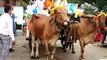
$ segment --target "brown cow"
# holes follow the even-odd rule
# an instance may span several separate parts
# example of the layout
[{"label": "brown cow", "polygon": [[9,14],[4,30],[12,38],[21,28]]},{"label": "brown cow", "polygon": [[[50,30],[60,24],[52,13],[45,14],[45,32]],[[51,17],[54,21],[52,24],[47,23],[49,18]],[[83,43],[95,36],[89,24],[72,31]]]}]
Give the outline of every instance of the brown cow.
[{"label": "brown cow", "polygon": [[[54,8],[54,14],[51,16],[42,15],[38,14],[39,15],[33,15],[31,16],[29,24],[30,28],[29,28],[31,32],[32,36],[32,46],[31,57],[35,57],[33,56],[36,55],[37,59],[39,56],[39,49],[38,51],[40,41],[44,44],[46,57],[46,60],[50,60],[51,59],[52,60],[54,59],[54,57],[56,50],[56,46],[55,46],[57,41],[59,37],[59,32],[63,25],[68,25],[66,24],[68,20],[69,22],[69,18],[68,18],[66,9],[62,7],[57,7],[59,8]],[[48,44],[52,46],[53,48],[52,47],[52,52],[49,52],[48,46],[49,48]],[[36,53],[35,55],[34,52],[35,43],[36,43]],[[49,53],[51,55],[50,59],[49,58]],[[37,38],[36,42],[35,40],[35,38]]]},{"label": "brown cow", "polygon": [[[83,55],[85,46],[86,45],[89,43],[90,43],[94,42],[95,36],[98,29],[98,27],[102,30],[104,30],[105,26],[105,21],[106,17],[104,13],[101,12],[101,14],[99,14],[96,16],[91,17],[87,16],[83,15],[85,16],[81,16],[80,21],[79,23],[71,24],[68,29],[68,30],[70,34],[67,35],[70,37],[72,36],[76,38],[74,39],[78,39],[80,44],[81,50],[80,60],[84,59]],[[69,40],[68,38],[67,41]]]}]

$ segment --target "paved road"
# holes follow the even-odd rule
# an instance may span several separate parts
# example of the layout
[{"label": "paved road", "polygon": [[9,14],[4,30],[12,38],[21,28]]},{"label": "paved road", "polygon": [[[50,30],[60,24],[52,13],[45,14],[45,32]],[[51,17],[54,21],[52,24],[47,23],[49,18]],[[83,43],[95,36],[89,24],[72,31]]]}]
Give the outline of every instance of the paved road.
[{"label": "paved road", "polygon": [[[10,52],[9,55],[8,59],[9,58],[8,60],[45,60],[44,49],[43,47],[40,47],[40,59],[30,59],[30,51],[28,47],[28,41],[25,40],[25,36],[22,36],[22,35],[21,31],[17,31],[17,35],[16,40],[17,44],[14,46],[15,50],[15,52]],[[107,48],[103,48],[96,46],[92,46],[94,45],[90,44],[86,46],[84,56],[85,56],[85,60],[99,60],[103,59],[107,60]],[[60,45],[58,42],[57,46],[58,44],[56,56],[56,60],[79,60],[80,50],[80,48],[78,43],[79,42],[75,43],[75,49],[76,53],[74,54],[72,54],[69,50],[67,53],[63,53],[60,47]]]}]

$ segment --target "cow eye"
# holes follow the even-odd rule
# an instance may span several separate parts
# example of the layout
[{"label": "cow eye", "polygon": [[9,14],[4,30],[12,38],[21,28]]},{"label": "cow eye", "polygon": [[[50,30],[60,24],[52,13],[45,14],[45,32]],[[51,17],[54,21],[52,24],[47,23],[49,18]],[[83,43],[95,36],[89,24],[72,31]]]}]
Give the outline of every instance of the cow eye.
[{"label": "cow eye", "polygon": [[61,11],[58,11],[59,14]]},{"label": "cow eye", "polygon": [[62,13],[58,12],[56,13],[59,15]]}]

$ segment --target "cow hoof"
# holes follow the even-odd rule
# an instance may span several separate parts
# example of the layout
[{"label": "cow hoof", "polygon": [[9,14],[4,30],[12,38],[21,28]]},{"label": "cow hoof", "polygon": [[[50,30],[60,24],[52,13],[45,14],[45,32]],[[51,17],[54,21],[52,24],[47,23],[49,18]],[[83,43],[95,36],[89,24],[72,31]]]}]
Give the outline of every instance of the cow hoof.
[{"label": "cow hoof", "polygon": [[75,51],[72,51],[73,54],[75,54]]},{"label": "cow hoof", "polygon": [[28,41],[32,39],[30,37],[26,37],[26,41]]},{"label": "cow hoof", "polygon": [[57,60],[54,58],[50,58],[50,60]]},{"label": "cow hoof", "polygon": [[39,56],[37,56],[36,59],[39,59]]},{"label": "cow hoof", "polygon": [[53,60],[57,60],[55,59],[50,59]]},{"label": "cow hoof", "polygon": [[24,45],[21,46],[24,48],[26,48],[26,46]]},{"label": "cow hoof", "polygon": [[78,60],[85,60],[83,57]]},{"label": "cow hoof", "polygon": [[29,58],[34,59],[37,57],[32,56]]},{"label": "cow hoof", "polygon": [[63,52],[67,52],[64,48]]},{"label": "cow hoof", "polygon": [[86,60],[84,59],[78,59],[81,60]]}]

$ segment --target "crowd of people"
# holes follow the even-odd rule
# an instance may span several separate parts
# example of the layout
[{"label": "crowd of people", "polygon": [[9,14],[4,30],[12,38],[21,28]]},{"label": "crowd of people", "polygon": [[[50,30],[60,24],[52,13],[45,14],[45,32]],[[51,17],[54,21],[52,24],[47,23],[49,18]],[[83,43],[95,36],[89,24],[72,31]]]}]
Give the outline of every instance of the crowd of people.
[{"label": "crowd of people", "polygon": [[[14,19],[16,18],[12,12],[13,8],[13,6],[8,4],[4,6],[4,11],[5,13],[0,16],[0,20],[3,20],[1,21],[0,22],[0,60],[6,60],[7,56],[8,56],[9,50],[12,51],[14,51],[12,47],[14,44],[15,46],[15,36],[14,36],[16,32],[15,31],[16,25],[15,27]],[[61,6],[65,7],[69,12],[70,8],[67,6],[70,6],[67,1],[68,0],[54,0],[56,1],[52,0],[36,0],[34,1],[30,1],[28,6],[27,7],[26,13],[27,13],[25,17],[26,23],[27,23],[30,17],[30,15],[35,14],[43,14],[49,16],[50,16],[50,13],[49,13],[51,9],[55,7],[56,6]],[[104,44],[104,42],[106,39],[107,31],[105,31],[104,34],[104,39],[102,40],[102,44]],[[29,39],[29,31],[27,27],[26,32],[26,38]],[[75,12],[74,11],[71,7],[71,13]],[[107,25],[107,22],[106,23]]]},{"label": "crowd of people", "polygon": [[[67,1],[68,0],[55,0],[57,1],[51,0],[36,0],[31,2],[30,2],[28,6],[27,5],[27,9],[26,12],[30,14],[34,14],[32,13],[37,14],[41,14],[50,15],[48,13],[50,9],[51,9],[56,6],[64,6],[66,9],[68,4]],[[37,11],[33,11],[35,10],[35,7]]]}]

